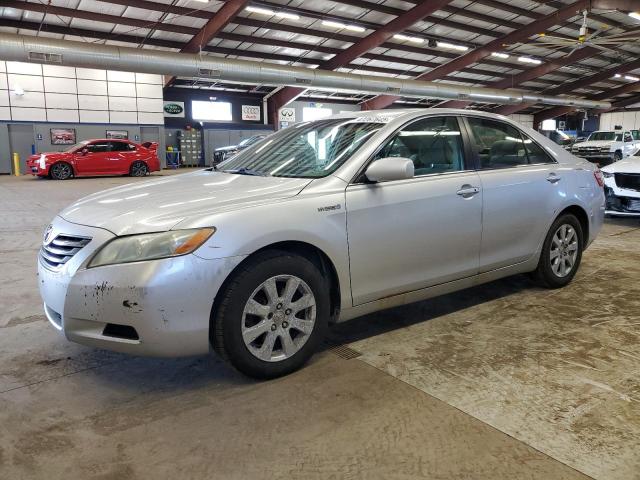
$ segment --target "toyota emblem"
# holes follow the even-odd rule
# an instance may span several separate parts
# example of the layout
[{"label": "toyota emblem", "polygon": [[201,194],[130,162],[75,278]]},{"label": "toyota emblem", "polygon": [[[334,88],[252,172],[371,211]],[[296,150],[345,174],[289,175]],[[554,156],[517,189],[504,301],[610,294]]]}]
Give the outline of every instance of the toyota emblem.
[{"label": "toyota emblem", "polygon": [[53,228],[52,224],[49,224],[46,228],[44,232],[43,238],[43,242],[46,246],[51,240],[53,230]]}]

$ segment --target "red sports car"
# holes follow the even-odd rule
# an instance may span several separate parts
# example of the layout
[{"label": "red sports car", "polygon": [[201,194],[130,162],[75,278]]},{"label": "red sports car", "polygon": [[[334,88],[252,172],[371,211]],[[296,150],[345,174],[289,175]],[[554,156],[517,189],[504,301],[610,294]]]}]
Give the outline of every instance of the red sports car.
[{"label": "red sports car", "polygon": [[141,145],[125,140],[108,140],[89,140],[81,142],[62,152],[52,152],[33,155],[27,160],[27,165],[33,176],[48,177],[59,180],[80,176],[119,175],[144,176],[151,172],[160,171],[160,164],[157,154],[157,142],[148,142]]}]

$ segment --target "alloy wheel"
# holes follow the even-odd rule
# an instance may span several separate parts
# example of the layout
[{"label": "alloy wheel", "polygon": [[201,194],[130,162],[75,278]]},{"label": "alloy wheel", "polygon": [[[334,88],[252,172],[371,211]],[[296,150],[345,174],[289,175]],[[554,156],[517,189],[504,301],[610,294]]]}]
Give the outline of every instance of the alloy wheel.
[{"label": "alloy wheel", "polygon": [[557,229],[552,238],[550,249],[550,258],[552,271],[556,276],[561,278],[570,274],[574,267],[578,256],[578,237],[574,228],[568,224],[563,224]]},{"label": "alloy wheel", "polygon": [[69,178],[72,174],[71,168],[68,164],[64,163],[58,163],[52,166],[52,177],[56,179],[61,179],[61,180]]},{"label": "alloy wheel", "polygon": [[131,170],[132,177],[133,176],[139,177],[143,176],[146,176],[147,172],[147,166],[142,162],[136,162],[132,165]]},{"label": "alloy wheel", "polygon": [[241,334],[246,347],[258,359],[269,362],[276,362],[285,360],[293,356],[302,348],[309,338],[314,328],[316,317],[316,299],[309,285],[301,279],[292,275],[279,275],[270,278],[265,281],[253,291],[243,310]]}]

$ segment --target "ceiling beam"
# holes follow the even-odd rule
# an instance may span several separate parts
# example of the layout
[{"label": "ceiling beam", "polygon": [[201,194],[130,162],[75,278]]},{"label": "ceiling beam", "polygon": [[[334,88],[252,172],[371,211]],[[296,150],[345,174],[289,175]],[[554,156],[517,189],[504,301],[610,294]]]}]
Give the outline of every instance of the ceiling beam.
[{"label": "ceiling beam", "polygon": [[[373,49],[383,44],[396,34],[403,31],[431,14],[443,5],[447,5],[452,0],[433,0],[429,2],[424,2],[407,11],[380,28],[353,44],[330,59],[321,63],[320,68],[324,70],[334,70],[346,65]],[[273,125],[277,124],[277,117],[279,109],[294,100],[304,92],[305,88],[286,87],[280,90],[269,99],[269,107]]]},{"label": "ceiling beam", "polygon": [[[630,71],[640,68],[640,59],[608,69],[604,70],[590,76],[571,82],[562,84],[557,87],[544,91],[544,93],[552,95],[572,93],[581,88],[587,88],[598,82],[611,79],[616,74],[624,74]],[[529,103],[528,104],[512,105],[506,105],[495,110],[495,113],[506,115],[512,114],[534,105]]]},{"label": "ceiling beam", "polygon": [[[557,11],[552,14],[541,19],[533,21],[525,26],[472,51],[457,58],[418,77],[419,80],[433,81],[453,72],[458,71],[471,64],[479,62],[493,52],[502,50],[504,44],[515,43],[526,39],[537,33],[576,15],[580,9],[584,8],[590,0],[579,0]],[[368,110],[384,108],[391,104],[400,97],[389,95],[381,95],[363,103],[362,108]]]},{"label": "ceiling beam", "polygon": [[[534,80],[545,75],[553,72],[561,68],[587,58],[592,57],[601,51],[592,47],[585,47],[568,56],[546,62],[532,69],[502,80],[492,83],[491,88],[501,89],[512,88],[528,81]],[[448,101],[438,106],[445,108],[463,108],[471,103],[464,101]]]},{"label": "ceiling beam", "polygon": [[[205,47],[242,11],[249,2],[249,0],[229,0],[223,4],[221,8],[210,18],[200,30],[180,51],[184,53],[198,53]],[[170,85],[176,77],[169,76],[165,78],[165,86]]]},{"label": "ceiling beam", "polygon": [[[589,98],[591,100],[602,100],[615,98],[617,96],[636,92],[640,90],[640,80],[639,82],[635,82],[624,85],[615,89],[605,91]],[[570,106],[560,106],[538,112],[534,116],[534,129],[544,120],[558,117],[575,111],[578,108]]]}]

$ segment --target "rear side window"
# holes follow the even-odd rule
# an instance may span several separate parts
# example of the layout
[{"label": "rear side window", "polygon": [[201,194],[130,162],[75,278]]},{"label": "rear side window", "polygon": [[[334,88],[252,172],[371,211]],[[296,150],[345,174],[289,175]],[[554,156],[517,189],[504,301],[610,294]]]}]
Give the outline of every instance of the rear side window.
[{"label": "rear side window", "polygon": [[479,156],[481,169],[494,169],[541,163],[548,163],[552,161],[545,151],[531,139],[509,124],[489,119],[472,117],[468,119],[472,134],[472,138]]},{"label": "rear side window", "polygon": [[129,144],[125,142],[111,142],[111,150],[114,151],[130,151],[130,144]]},{"label": "rear side window", "polygon": [[464,160],[462,139],[457,119],[453,117],[429,117],[409,124],[397,133],[381,150],[376,156],[376,159],[388,157],[403,157],[413,161],[416,176],[464,170]]}]

